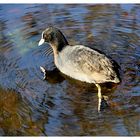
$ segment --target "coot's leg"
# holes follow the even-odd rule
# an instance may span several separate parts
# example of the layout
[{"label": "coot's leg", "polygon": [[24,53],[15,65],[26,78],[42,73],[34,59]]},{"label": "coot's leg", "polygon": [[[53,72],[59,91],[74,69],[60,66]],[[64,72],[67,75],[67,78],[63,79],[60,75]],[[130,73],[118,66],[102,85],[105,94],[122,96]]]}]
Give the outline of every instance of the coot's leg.
[{"label": "coot's leg", "polygon": [[95,84],[98,89],[98,112],[100,112],[102,108],[103,110],[105,107],[109,107],[108,102],[107,104],[108,96],[105,96],[101,94],[101,86],[99,84]]},{"label": "coot's leg", "polygon": [[98,112],[100,112],[101,108],[102,96],[101,92],[101,88],[99,84],[95,84],[98,89]]}]

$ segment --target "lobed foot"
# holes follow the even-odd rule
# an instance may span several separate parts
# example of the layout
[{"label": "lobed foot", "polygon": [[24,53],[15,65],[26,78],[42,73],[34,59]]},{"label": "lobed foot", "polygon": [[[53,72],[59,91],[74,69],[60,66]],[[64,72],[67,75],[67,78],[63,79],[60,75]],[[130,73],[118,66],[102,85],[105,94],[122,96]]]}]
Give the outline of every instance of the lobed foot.
[{"label": "lobed foot", "polygon": [[47,79],[46,78],[46,71],[44,67],[40,66],[40,70],[42,71],[44,75],[43,80]]}]

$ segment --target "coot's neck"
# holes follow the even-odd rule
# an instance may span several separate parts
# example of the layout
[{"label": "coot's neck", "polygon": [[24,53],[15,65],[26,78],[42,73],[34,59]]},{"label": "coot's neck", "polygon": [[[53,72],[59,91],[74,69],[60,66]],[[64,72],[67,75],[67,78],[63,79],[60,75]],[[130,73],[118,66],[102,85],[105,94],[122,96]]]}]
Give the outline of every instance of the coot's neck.
[{"label": "coot's neck", "polygon": [[61,38],[60,36],[54,39],[50,44],[53,49],[54,53],[58,54],[60,52],[68,45],[70,44],[68,42],[62,33]]}]

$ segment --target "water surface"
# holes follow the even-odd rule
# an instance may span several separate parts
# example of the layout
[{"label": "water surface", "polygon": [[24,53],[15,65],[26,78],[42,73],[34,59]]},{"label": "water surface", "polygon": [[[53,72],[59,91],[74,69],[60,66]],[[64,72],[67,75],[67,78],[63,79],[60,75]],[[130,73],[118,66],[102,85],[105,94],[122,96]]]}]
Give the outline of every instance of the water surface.
[{"label": "water surface", "polygon": [[[0,4],[0,135],[6,136],[4,135],[47,136],[136,136],[140,136],[140,5],[128,4],[105,5],[85,4],[71,5],[33,4]],[[121,67],[122,73],[121,71],[122,82],[118,85],[102,85],[102,93],[109,97],[109,108],[105,108],[101,113],[97,113],[97,107],[98,101],[97,94],[97,90],[95,86],[79,82],[64,76],[58,71],[55,68],[52,55],[45,54],[46,50],[49,46],[46,44],[38,47],[38,42],[41,36],[41,32],[50,25],[60,28],[67,38],[70,44],[85,44],[92,48],[96,48],[104,52],[118,62]],[[47,80],[43,81],[43,75],[38,67],[43,66],[48,70]]]}]

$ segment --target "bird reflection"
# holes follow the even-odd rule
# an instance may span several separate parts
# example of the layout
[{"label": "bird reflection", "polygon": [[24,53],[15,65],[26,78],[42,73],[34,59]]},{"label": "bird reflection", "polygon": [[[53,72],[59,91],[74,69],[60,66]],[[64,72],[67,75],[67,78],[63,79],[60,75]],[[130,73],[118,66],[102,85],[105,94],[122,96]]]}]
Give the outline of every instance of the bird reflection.
[{"label": "bird reflection", "polygon": [[41,66],[40,67],[41,72],[42,71],[44,75],[43,79],[50,83],[50,84],[54,84],[63,82],[65,79],[61,74],[59,70],[56,68],[55,68],[52,70],[48,70],[45,68]]}]

